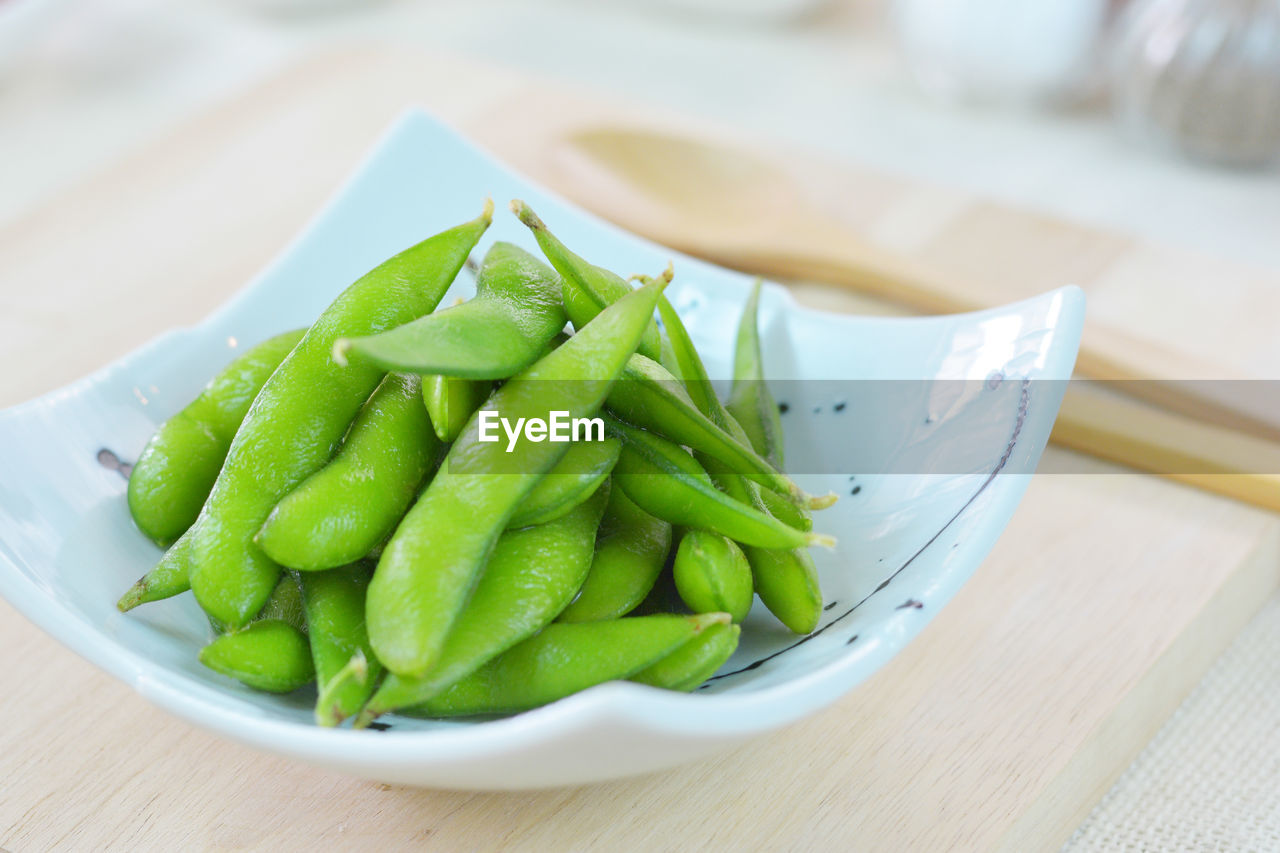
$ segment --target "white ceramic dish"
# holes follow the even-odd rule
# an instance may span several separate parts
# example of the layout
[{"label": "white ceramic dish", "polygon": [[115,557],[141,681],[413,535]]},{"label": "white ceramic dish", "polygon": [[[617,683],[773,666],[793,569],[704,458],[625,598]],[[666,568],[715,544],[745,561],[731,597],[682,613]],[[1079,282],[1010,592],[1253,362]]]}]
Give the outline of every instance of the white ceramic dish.
[{"label": "white ceramic dish", "polygon": [[[373,779],[429,786],[493,789],[573,784],[660,769],[723,749],[812,713],[860,683],[894,656],[969,578],[1010,519],[1045,444],[1060,401],[1061,384],[1024,381],[1069,377],[1083,321],[1083,296],[1073,287],[983,313],[917,320],[835,316],[801,308],[778,286],[766,289],[761,314],[771,375],[809,379],[907,379],[921,382],[846,386],[812,383],[785,384],[790,468],[822,472],[830,449],[856,446],[866,459],[922,459],[963,446],[963,463],[946,466],[954,473],[889,473],[809,473],[798,477],[810,492],[835,488],[844,500],[818,517],[818,527],[841,538],[836,551],[816,554],[829,608],[817,633],[798,644],[756,604],[740,649],[716,681],[692,696],[625,683],[609,683],[524,715],[481,722],[429,722],[390,717],[387,730],[323,730],[312,725],[306,691],[285,698],[258,694],[201,667],[195,655],[210,633],[189,595],[119,614],[113,602],[159,555],[129,522],[123,474],[104,462],[136,456],[157,423],[181,407],[231,354],[233,349],[312,320],[345,285],[385,257],[422,237],[474,215],[485,196],[527,199],[564,241],[591,259],[624,272],[659,272],[674,254],[606,225],[507,171],[449,130],[419,112],[399,121],[348,184],[282,257],[225,307],[193,329],[176,330],[81,381],[0,414],[0,593],[46,631],[156,704],[198,725],[257,747]],[[669,292],[713,370],[723,375],[747,278],[675,255],[677,277]],[[893,388],[894,419],[851,400],[819,399],[833,388]],[[484,240],[509,239],[534,249],[529,233],[503,213]]]}]

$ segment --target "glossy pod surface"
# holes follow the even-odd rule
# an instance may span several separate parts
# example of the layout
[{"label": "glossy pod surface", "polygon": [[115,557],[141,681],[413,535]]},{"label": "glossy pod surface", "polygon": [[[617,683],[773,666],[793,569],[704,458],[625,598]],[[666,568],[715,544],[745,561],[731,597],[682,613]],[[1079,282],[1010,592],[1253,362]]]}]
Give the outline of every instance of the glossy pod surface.
[{"label": "glossy pod surface", "polygon": [[736,650],[741,632],[740,625],[721,622],[710,625],[672,652],[629,678],[632,681],[666,689],[688,692],[698,688],[722,666]]},{"label": "glossy pod surface", "polygon": [[[358,712],[372,693],[381,673],[381,667],[371,652],[365,626],[365,597],[372,566],[361,563],[325,571],[303,573],[300,578],[312,658],[319,689],[315,719],[320,725],[333,726]],[[360,660],[363,676],[359,678],[344,678],[344,671],[354,658]]]},{"label": "glossy pod surface", "polygon": [[[549,230],[537,215],[524,202],[517,200],[511,203],[512,210],[533,233],[543,254],[563,279],[563,305],[575,328],[581,329],[606,307],[632,291],[632,286],[614,272],[591,264],[569,250]],[[647,327],[637,348],[638,353],[656,361],[662,358],[662,350],[658,329],[654,323]]]},{"label": "glossy pod surface", "polygon": [[165,552],[155,566],[126,591],[116,604],[120,612],[126,612],[141,604],[165,599],[190,590],[189,573],[191,558],[191,546],[193,538],[189,532],[184,534]]},{"label": "glossy pod surface", "polygon": [[362,724],[390,710],[424,702],[517,643],[533,635],[556,617],[579,590],[591,566],[596,531],[608,497],[608,486],[553,522],[506,532],[501,536],[470,598],[447,637],[438,662],[424,678],[389,675],[361,717]]},{"label": "glossy pod surface", "polygon": [[[516,453],[507,454],[501,443],[480,441],[477,419],[473,419],[451,448],[438,473],[395,532],[381,556],[369,593],[368,613],[370,637],[378,657],[394,673],[419,677],[427,674],[498,537],[526,495],[567,451],[567,444],[554,442],[524,442]],[[507,383],[485,404],[507,418],[547,418],[550,411],[565,411],[570,418],[595,415],[651,317],[661,288],[647,287],[633,292],[601,313],[572,338]]]},{"label": "glossy pod surface", "polygon": [[609,427],[623,439],[624,447],[614,472],[615,481],[637,505],[646,511],[673,524],[717,532],[743,543],[769,548],[794,548],[808,546],[811,535],[795,529],[756,508],[735,499],[718,490],[705,469],[683,448],[652,433],[611,420]]},{"label": "glossy pod surface", "polygon": [[389,536],[410,505],[436,461],[441,445],[432,428],[421,397],[418,377],[388,373],[352,423],[336,456],[282,499],[270,513],[255,540],[271,559],[284,566],[302,570],[321,570],[346,565],[364,557]]},{"label": "glossy pod surface", "polygon": [[672,542],[672,525],[645,512],[629,499],[621,488],[611,488],[605,515],[596,538],[595,549],[589,573],[578,596],[558,618],[564,622],[584,622],[618,618],[631,612],[643,602],[662,571]]},{"label": "glossy pod surface", "polygon": [[470,300],[371,337],[352,337],[338,346],[350,359],[373,362],[388,370],[474,379],[505,379],[533,363],[566,322],[559,277],[536,258],[513,244],[498,242],[487,253],[477,276],[476,295]]},{"label": "glossy pod surface", "polygon": [[597,492],[613,470],[621,450],[621,444],[617,439],[607,438],[602,441],[584,441],[571,444],[564,456],[534,487],[508,522],[508,529],[549,522],[565,514]]},{"label": "glossy pod surface", "polygon": [[434,374],[422,376],[422,390],[423,400],[435,433],[441,441],[449,443],[455,440],[476,410],[491,393],[492,383],[486,380],[465,379]]},{"label": "glossy pod surface", "polygon": [[299,629],[282,620],[268,619],[254,622],[241,630],[222,634],[201,650],[199,660],[207,667],[256,689],[269,692],[284,693],[299,689],[314,680],[314,669],[306,636]]},{"label": "glossy pod surface", "polygon": [[356,415],[384,375],[376,365],[338,365],[332,358],[333,345],[340,337],[377,332],[402,324],[434,309],[491,219],[488,209],[480,218],[426,240],[388,260],[353,284],[330,305],[263,386],[231,445],[227,458],[195,527],[191,587],[204,611],[233,627],[245,625],[269,595],[281,568],[252,540],[277,502],[329,460]]},{"label": "glossy pod surface", "polygon": [[639,426],[722,461],[733,470],[768,488],[802,503],[803,496],[798,487],[754,451],[748,442],[741,442],[699,410],[677,379],[661,365],[637,354],[628,363],[619,381],[611,392],[607,403],[611,412],[629,423]]},{"label": "glossy pod surface", "polygon": [[297,329],[271,338],[249,349],[221,370],[191,403],[157,428],[130,472],[127,494],[130,511],[138,528],[159,545],[168,545],[178,539],[195,521],[217,477],[234,436],[261,387],[306,332]]},{"label": "glossy pod surface", "polygon": [[781,471],[784,463],[783,435],[778,405],[766,385],[758,328],[758,311],[761,283],[758,278],[754,283],[741,318],[736,339],[733,378],[729,400],[726,407],[742,428],[756,451]]},{"label": "glossy pod surface", "polygon": [[[789,629],[801,635],[813,631],[821,616],[823,600],[813,559],[805,548],[773,549],[744,545],[743,549],[751,569],[756,593],[769,610]],[[714,394],[704,366],[680,318],[666,300],[661,300],[659,309],[691,396],[702,410],[718,423],[740,436],[744,435],[741,427]],[[770,502],[763,499],[766,494],[713,459],[705,459],[715,482],[729,495],[761,512],[772,514],[794,528],[808,530],[812,527],[808,514],[801,509],[781,500]]]},{"label": "glossy pod surface", "polygon": [[537,707],[604,682],[629,678],[682,646],[710,626],[729,620],[723,613],[694,616],[657,615],[588,623],[556,623],[490,662],[437,697],[414,710],[434,717],[517,712]]},{"label": "glossy pod surface", "polygon": [[718,534],[696,529],[687,531],[681,539],[673,566],[673,578],[681,598],[692,612],[724,612],[729,614],[735,623],[739,623],[746,617],[754,597],[752,574],[747,558],[740,547],[732,540]]}]

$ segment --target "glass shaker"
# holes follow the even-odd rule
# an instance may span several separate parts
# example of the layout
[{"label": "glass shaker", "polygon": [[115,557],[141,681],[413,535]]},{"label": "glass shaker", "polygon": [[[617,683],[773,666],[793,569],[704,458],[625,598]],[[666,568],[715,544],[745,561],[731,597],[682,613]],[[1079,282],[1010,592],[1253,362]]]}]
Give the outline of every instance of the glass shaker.
[{"label": "glass shaker", "polygon": [[1113,107],[1118,124],[1131,136],[1169,148],[1196,159],[1237,166],[1257,166],[1280,156],[1280,0],[1138,0],[1121,18],[1112,48],[1109,72]]}]

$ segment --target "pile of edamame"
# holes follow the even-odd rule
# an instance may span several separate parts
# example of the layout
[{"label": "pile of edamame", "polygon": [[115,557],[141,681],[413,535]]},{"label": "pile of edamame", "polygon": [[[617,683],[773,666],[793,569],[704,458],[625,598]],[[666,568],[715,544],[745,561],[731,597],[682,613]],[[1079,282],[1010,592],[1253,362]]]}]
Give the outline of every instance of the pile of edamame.
[{"label": "pile of edamame", "polygon": [[[474,298],[435,310],[492,220],[493,209],[403,251],[350,285],[308,329],[285,333],[257,345],[227,365],[186,408],[160,426],[138,459],[129,480],[128,503],[139,530],[167,549],[159,562],[119,599],[121,611],[191,590],[216,635],[200,653],[202,663],[259,691],[288,692],[316,683],[318,724],[363,726],[389,711],[434,717],[513,713],[540,706],[602,682],[624,679],[671,690],[695,690],[731,656],[754,595],[791,631],[808,634],[817,624],[823,602],[808,546],[832,542],[812,529],[810,513],[835,499],[805,495],[784,473],[779,411],[764,382],[757,324],[758,281],[745,307],[737,337],[732,395],[722,404],[679,317],[663,294],[673,271],[633,284],[569,251],[524,202],[511,209],[532,232],[546,262],[509,243],[495,243],[479,264]],[[487,438],[481,422],[495,414],[512,423],[552,415],[604,426],[567,441]]]}]

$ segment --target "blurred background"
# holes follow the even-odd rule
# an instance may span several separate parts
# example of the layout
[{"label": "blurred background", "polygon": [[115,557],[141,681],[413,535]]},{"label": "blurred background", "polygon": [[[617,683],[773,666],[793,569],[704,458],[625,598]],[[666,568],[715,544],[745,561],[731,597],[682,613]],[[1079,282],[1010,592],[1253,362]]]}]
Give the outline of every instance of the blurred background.
[{"label": "blurred background", "polygon": [[106,165],[124,152],[309,53],[342,44],[454,53],[593,88],[628,101],[655,103],[708,118],[748,135],[817,148],[877,170],[965,190],[1066,218],[1273,267],[1280,266],[1280,173],[1273,163],[1280,148],[1280,6],[1248,0],[1110,0],[621,0],[472,0],[466,3],[372,0],[0,0],[0,223],[10,221],[41,198]]}]

